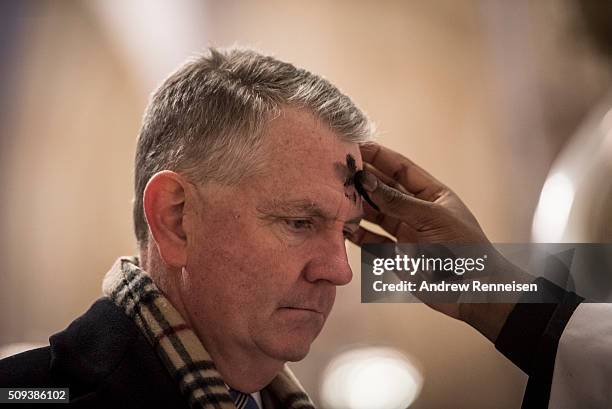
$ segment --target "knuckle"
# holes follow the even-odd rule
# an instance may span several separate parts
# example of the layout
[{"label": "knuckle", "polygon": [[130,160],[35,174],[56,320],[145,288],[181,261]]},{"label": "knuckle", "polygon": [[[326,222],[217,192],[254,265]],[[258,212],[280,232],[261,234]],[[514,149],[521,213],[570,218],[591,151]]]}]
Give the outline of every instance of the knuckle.
[{"label": "knuckle", "polygon": [[385,189],[385,194],[383,198],[387,206],[394,208],[396,208],[402,205],[403,201],[403,197],[401,193],[394,189],[387,187]]}]

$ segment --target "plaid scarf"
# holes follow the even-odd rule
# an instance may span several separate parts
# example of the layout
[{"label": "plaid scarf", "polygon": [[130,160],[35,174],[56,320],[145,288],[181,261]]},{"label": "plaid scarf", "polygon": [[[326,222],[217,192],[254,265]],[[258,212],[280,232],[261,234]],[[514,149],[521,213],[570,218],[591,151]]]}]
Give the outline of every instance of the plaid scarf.
[{"label": "plaid scarf", "polygon": [[[191,408],[220,409],[235,409],[227,387],[217,370],[213,361],[195,334],[168,300],[154,283],[149,274],[138,267],[139,261],[137,257],[120,257],[104,278],[102,291],[134,321],[155,350],[169,372],[172,378],[176,380],[182,393],[187,400]],[[262,401],[266,409],[284,408],[295,409],[314,409],[314,405],[286,364],[268,386],[261,391]]]}]

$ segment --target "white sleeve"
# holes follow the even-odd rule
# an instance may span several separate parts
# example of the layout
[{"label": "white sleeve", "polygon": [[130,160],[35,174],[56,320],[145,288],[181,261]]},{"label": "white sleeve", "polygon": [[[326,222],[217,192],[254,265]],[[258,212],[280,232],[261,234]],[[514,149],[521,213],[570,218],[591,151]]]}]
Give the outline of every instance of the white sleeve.
[{"label": "white sleeve", "polygon": [[577,307],[566,326],[559,341],[555,362],[549,404],[548,409],[578,409],[597,408],[608,409],[612,408],[612,304],[582,303]]}]

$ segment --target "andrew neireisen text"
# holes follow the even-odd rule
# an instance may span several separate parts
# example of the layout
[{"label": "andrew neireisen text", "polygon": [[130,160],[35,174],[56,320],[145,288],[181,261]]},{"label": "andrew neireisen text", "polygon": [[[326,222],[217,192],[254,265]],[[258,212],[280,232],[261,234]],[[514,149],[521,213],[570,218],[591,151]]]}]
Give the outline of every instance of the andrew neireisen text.
[{"label": "andrew neireisen text", "polygon": [[[381,279],[375,279],[372,283],[372,291],[377,292],[458,292],[462,293],[477,292],[538,292],[538,285],[534,283],[520,283],[513,280],[509,282],[502,281],[502,277],[491,271],[487,271],[487,255],[485,254],[480,257],[428,257],[424,255],[413,257],[406,255],[397,255],[393,258],[374,258],[372,262],[372,274]],[[397,282],[385,282],[383,274],[391,272],[403,280]]]}]

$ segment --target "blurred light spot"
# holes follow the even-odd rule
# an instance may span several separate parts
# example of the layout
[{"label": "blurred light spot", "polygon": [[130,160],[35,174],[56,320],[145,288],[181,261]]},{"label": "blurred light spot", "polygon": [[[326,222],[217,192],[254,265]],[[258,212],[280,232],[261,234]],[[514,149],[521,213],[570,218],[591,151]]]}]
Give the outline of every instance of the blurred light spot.
[{"label": "blurred light spot", "polygon": [[147,94],[161,83],[176,67],[196,51],[202,49],[208,42],[210,22],[208,12],[210,6],[207,0],[183,0],[179,1],[157,0],[95,0],[84,3],[93,9],[92,10],[121,56],[129,65],[135,78],[141,81],[143,90]]},{"label": "blurred light spot", "polygon": [[534,242],[552,243],[561,241],[568,219],[574,199],[575,190],[571,180],[564,173],[558,172],[548,177],[543,187],[534,217],[532,232]]},{"label": "blurred light spot", "polygon": [[328,365],[324,372],[321,387],[321,396],[324,406],[331,409],[403,409],[408,407],[420,393],[423,382],[423,378],[420,372],[410,360],[410,359],[395,349],[378,347],[363,347],[347,351],[334,358]]}]

